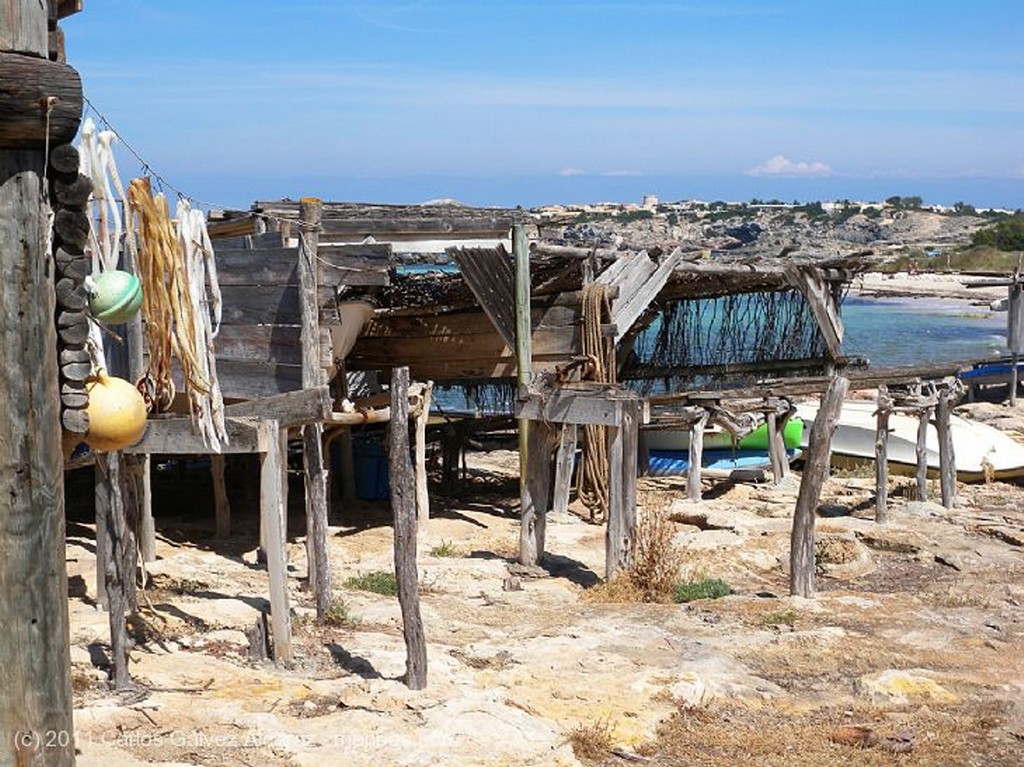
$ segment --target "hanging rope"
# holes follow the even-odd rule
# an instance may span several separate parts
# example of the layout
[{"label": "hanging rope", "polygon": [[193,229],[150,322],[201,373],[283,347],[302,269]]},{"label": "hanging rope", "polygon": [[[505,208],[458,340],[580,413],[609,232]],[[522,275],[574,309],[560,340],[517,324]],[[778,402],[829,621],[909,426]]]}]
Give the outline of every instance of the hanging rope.
[{"label": "hanging rope", "polygon": [[[602,335],[602,324],[611,318],[611,302],[607,285],[602,283],[591,283],[583,287],[581,302],[582,324],[582,352],[590,361],[591,371],[590,380],[613,384],[616,380],[616,369],[614,340]],[[584,425],[585,438],[581,462],[578,495],[590,512],[590,519],[594,523],[605,519],[609,506],[609,489],[608,482],[609,466],[604,426]]]}]

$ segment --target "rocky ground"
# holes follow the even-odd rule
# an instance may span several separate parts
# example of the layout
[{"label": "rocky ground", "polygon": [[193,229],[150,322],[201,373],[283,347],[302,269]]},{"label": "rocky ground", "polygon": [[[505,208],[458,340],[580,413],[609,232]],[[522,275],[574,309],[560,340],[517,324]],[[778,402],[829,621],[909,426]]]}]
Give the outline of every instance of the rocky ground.
[{"label": "rocky ground", "polygon": [[[204,476],[163,486],[165,493],[182,492],[180,507],[158,516],[159,544],[130,662],[137,688],[116,694],[106,687],[107,618],[95,605],[93,529],[85,522],[70,522],[68,546],[76,723],[80,765],[317,765],[341,761],[356,765],[736,765],[1020,765],[1024,756],[1024,485],[961,485],[955,509],[909,501],[910,479],[892,479],[893,522],[875,525],[871,473],[837,474],[827,482],[819,512],[819,597],[810,601],[787,596],[788,541],[798,477],[781,485],[709,484],[704,503],[687,503],[682,479],[641,480],[640,513],[667,515],[684,558],[681,579],[723,579],[735,594],[677,605],[622,603],[603,585],[603,530],[572,513],[550,520],[546,566],[537,573],[516,566],[516,453],[497,451],[469,455],[470,476],[459,498],[434,497],[434,516],[421,542],[419,563],[429,658],[427,691],[410,693],[402,683],[404,649],[397,599],[340,586],[350,576],[391,569],[392,542],[386,506],[366,503],[347,510],[330,530],[337,603],[331,627],[316,626],[303,580],[305,561],[300,511],[293,508],[290,552],[297,661],[290,669],[248,660],[245,630],[266,605],[267,575],[255,562],[256,514],[236,501],[236,535],[215,542]],[[971,411],[1021,437],[1024,414],[982,402]]]}]

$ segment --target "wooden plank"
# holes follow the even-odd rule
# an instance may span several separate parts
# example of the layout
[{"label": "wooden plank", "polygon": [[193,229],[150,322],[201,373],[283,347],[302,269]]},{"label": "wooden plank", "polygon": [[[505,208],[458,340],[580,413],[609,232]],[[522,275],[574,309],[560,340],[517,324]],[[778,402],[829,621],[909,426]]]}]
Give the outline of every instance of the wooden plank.
[{"label": "wooden plank", "polygon": [[[184,455],[207,454],[212,452],[199,434],[193,432],[190,418],[169,418],[167,419],[150,419],[142,439],[135,445],[125,448],[123,452],[130,454],[140,454],[144,453],[170,455]],[[227,454],[261,452],[267,448],[260,442],[257,426],[260,419],[256,418],[230,417],[225,419],[225,426],[230,443],[223,445],[223,452]]]},{"label": "wooden plank", "polygon": [[329,388],[325,385],[313,388],[288,392],[274,396],[226,405],[225,415],[232,418],[251,417],[261,417],[276,420],[281,428],[293,428],[301,425],[323,421],[331,415],[333,404]]},{"label": "wooden plank", "polygon": [[832,439],[848,387],[848,380],[841,376],[836,376],[823,396],[819,409],[810,433],[803,474],[798,495],[791,535],[790,570],[790,595],[808,598],[815,597],[815,530],[816,510],[827,471]]},{"label": "wooden plank", "polygon": [[427,652],[419,601],[418,578],[416,559],[417,554],[416,515],[414,477],[409,455],[409,369],[400,367],[393,370],[391,380],[391,408],[395,415],[395,423],[390,430],[389,467],[391,502],[394,515],[394,564],[403,623],[403,635],[406,647],[406,671],[403,682],[414,691],[424,689],[427,683]]},{"label": "wooden plank", "polygon": [[[214,342],[219,371],[220,361],[227,360],[300,365],[302,361],[301,325],[222,325]],[[327,327],[321,327],[316,330],[319,341],[319,368],[330,368],[333,364],[330,332]]]},{"label": "wooden plank", "polygon": [[626,569],[632,564],[636,529],[637,457],[639,422],[639,403],[633,402],[625,410],[620,428],[608,427],[606,431],[609,479],[609,505],[606,532],[606,580],[610,581],[620,570]]},{"label": "wooden plank", "polygon": [[[301,390],[302,379],[301,366],[278,364],[254,361],[225,360],[218,362],[218,376],[224,400],[246,400],[274,396],[279,394]],[[180,382],[180,376],[176,375],[174,380],[176,385]]]},{"label": "wooden plank", "polygon": [[621,423],[625,409],[636,397],[630,393],[620,390],[610,390],[606,392],[594,393],[561,388],[542,393],[530,392],[527,399],[517,402],[516,417],[555,423],[568,423],[616,426]]},{"label": "wooden plank", "polygon": [[831,359],[836,360],[842,356],[841,346],[844,334],[844,327],[829,284],[824,280],[820,271],[812,267],[791,264],[786,267],[785,275],[790,284],[801,291],[808,303],[814,315]]},{"label": "wooden plank", "polygon": [[[0,341],[0,384],[5,404],[0,410],[0,465],[6,489],[0,501],[0,664],[0,764],[74,764],[74,754],[66,562],[64,534],[64,476],[62,463],[55,313],[51,261],[45,249],[47,208],[42,180],[45,165],[42,152],[0,149],[0,311],[5,319]],[[26,22],[42,11],[45,46],[45,13],[39,2],[0,2],[0,29],[15,33],[17,25],[8,26],[7,12],[24,12]],[[55,734],[63,739],[51,750],[17,742],[15,733]],[[10,44],[11,38],[3,38],[0,48]]]},{"label": "wooden plank", "polygon": [[219,243],[215,243],[218,281],[222,287],[243,285],[247,286],[298,285],[298,248],[277,247],[256,250],[252,249],[230,249],[221,247]]},{"label": "wooden plank", "polygon": [[927,432],[931,411],[931,407],[924,407],[920,409],[916,443],[916,479],[917,501],[927,501],[927,450],[926,446]]},{"label": "wooden plank", "polygon": [[257,441],[262,448],[260,458],[260,503],[261,525],[268,569],[274,661],[278,664],[289,664],[293,657],[291,638],[291,624],[287,583],[286,526],[282,514],[282,499],[284,491],[282,480],[282,455],[279,445],[280,428],[275,420],[261,420],[257,422]]},{"label": "wooden plank", "polygon": [[620,287],[619,297],[612,300],[612,313],[611,322],[616,326],[615,341],[619,342],[660,292],[671,276],[677,264],[682,261],[685,252],[680,248],[676,248],[672,253],[664,257],[652,272],[648,267],[641,271],[646,277],[642,284],[635,289],[625,286]]},{"label": "wooden plank", "polygon": [[501,244],[496,248],[448,248],[447,253],[457,265],[463,278],[472,291],[495,329],[509,347],[515,346],[516,328],[516,276],[507,252]]},{"label": "wooden plank", "polygon": [[[239,324],[244,325],[264,324],[287,325],[300,325],[301,320],[298,285],[226,285],[222,287],[223,307],[223,325]],[[321,288],[318,292],[318,306],[331,306],[334,301],[334,292],[328,288]]]}]

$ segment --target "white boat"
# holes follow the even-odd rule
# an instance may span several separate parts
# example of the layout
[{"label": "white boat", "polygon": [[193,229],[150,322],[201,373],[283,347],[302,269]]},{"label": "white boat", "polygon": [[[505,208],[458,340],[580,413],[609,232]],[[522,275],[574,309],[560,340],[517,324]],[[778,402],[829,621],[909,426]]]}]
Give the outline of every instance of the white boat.
[{"label": "white boat", "polygon": [[[1004,479],[1024,476],[1024,447],[1006,434],[988,425],[951,415],[950,422],[957,476],[960,481],[969,482],[985,481],[986,476]],[[844,459],[855,462],[875,461],[876,402],[867,400],[846,400],[831,444],[834,462],[840,463]],[[889,417],[888,460],[892,469],[915,471],[917,463],[916,448],[919,420],[914,416],[894,412]],[[929,423],[926,440],[927,464],[930,470],[939,471],[939,443],[936,427]],[[797,404],[797,414],[806,422],[802,447],[806,448],[811,423],[817,414],[818,402]]]}]

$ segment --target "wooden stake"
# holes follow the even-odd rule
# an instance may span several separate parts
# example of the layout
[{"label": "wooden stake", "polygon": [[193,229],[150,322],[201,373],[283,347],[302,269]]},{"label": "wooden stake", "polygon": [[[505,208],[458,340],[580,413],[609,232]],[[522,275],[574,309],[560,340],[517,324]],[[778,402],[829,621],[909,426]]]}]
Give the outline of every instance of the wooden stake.
[{"label": "wooden stake", "polygon": [[541,561],[545,548],[547,514],[551,507],[552,477],[551,457],[556,431],[554,425],[541,421],[530,421],[528,431],[527,464],[523,472],[525,492],[521,500],[520,563],[535,565]]},{"label": "wooden stake", "polygon": [[690,432],[689,463],[687,478],[687,496],[692,501],[699,502],[702,498],[702,487],[701,480],[704,431],[708,421],[709,415],[705,409],[701,414],[696,422],[691,425]]},{"label": "wooden stake", "polygon": [[787,418],[781,419],[781,429],[775,409],[766,410],[766,430],[768,442],[769,457],[773,475],[773,481],[776,486],[781,484],[784,478],[788,464],[786,454],[783,432]]},{"label": "wooden stake", "polygon": [[[307,529],[307,552],[309,583],[315,595],[318,623],[323,623],[331,604],[331,568],[328,550],[328,519],[327,486],[323,452],[323,424],[313,423],[302,427]],[[322,212],[322,202],[314,198],[303,198],[300,202],[300,218],[301,222],[298,267],[300,290],[300,311],[302,323],[302,381],[304,389],[311,389],[321,385],[319,315],[317,296],[317,253]]]},{"label": "wooden stake", "polygon": [[389,466],[391,500],[394,516],[394,559],[399,601],[403,619],[403,633],[407,651],[405,682],[410,689],[421,690],[427,686],[427,653],[419,602],[417,563],[415,485],[412,466],[409,457],[409,405],[408,401],[409,371],[406,366],[392,369],[391,390],[391,408],[393,416],[390,427]]},{"label": "wooden stake", "polygon": [[639,422],[639,404],[623,406],[623,417],[620,427],[606,427],[609,465],[609,506],[606,530],[606,580],[610,581],[619,571],[628,568],[632,561],[636,522],[637,461]]},{"label": "wooden stake", "polygon": [[430,508],[428,480],[426,465],[426,429],[429,418],[433,385],[433,381],[428,381],[423,389],[421,409],[415,420],[415,475],[416,503],[418,522],[418,533],[425,534],[428,525]]},{"label": "wooden stake", "polygon": [[888,462],[887,458],[888,430],[889,419],[892,406],[892,400],[889,395],[887,386],[883,385],[878,388],[876,419],[876,438],[875,442],[876,462],[876,489],[875,522],[881,524],[889,521],[887,500],[888,496]]},{"label": "wooden stake", "polygon": [[[516,357],[518,392],[520,398],[524,397],[532,377],[532,346],[530,310],[530,272],[528,240],[525,224],[518,223],[513,226],[513,252],[515,263],[516,337]],[[521,527],[519,561],[523,564],[536,564],[544,550],[536,548],[536,510],[527,485],[529,458],[529,431],[532,425],[527,418],[520,418],[518,422],[520,465],[520,495]]]},{"label": "wooden stake", "polygon": [[96,465],[96,493],[97,517],[105,521],[102,531],[105,553],[103,577],[108,606],[112,670],[112,681],[116,690],[123,690],[131,686],[132,680],[128,669],[129,641],[127,630],[127,617],[130,611],[126,591],[128,579],[134,580],[134,572],[126,573],[124,549],[129,540],[121,480],[121,458],[118,452],[97,455]]},{"label": "wooden stake", "polygon": [[260,454],[260,502],[261,524],[268,569],[274,661],[278,664],[289,663],[292,659],[291,628],[287,582],[287,567],[285,546],[286,530],[282,516],[282,499],[286,497],[282,483],[282,469],[281,430],[276,420],[265,420],[259,425],[261,446],[265,449]]},{"label": "wooden stake", "polygon": [[938,393],[938,402],[936,408],[936,425],[939,444],[940,466],[940,491],[942,505],[947,509],[952,508],[955,502],[956,488],[956,469],[954,448],[950,426],[950,392],[946,386],[941,386]]},{"label": "wooden stake", "polygon": [[919,416],[919,420],[916,444],[916,475],[917,501],[927,501],[927,433],[931,412],[931,407],[922,407]]},{"label": "wooden stake", "polygon": [[816,510],[827,471],[831,440],[837,424],[848,387],[848,380],[842,376],[835,376],[823,396],[810,433],[806,459],[795,511],[791,539],[790,568],[790,591],[792,595],[810,598],[815,597],[815,532]]},{"label": "wooden stake", "polygon": [[571,491],[573,473],[578,437],[578,425],[566,423],[561,425],[559,445],[556,460],[552,509],[554,513],[566,513],[568,509]]},{"label": "wooden stake", "polygon": [[210,458],[211,462],[211,476],[213,488],[215,513],[216,537],[222,540],[231,536],[231,512],[229,499],[227,493],[225,473],[226,465],[226,457],[222,454],[212,454]]}]

